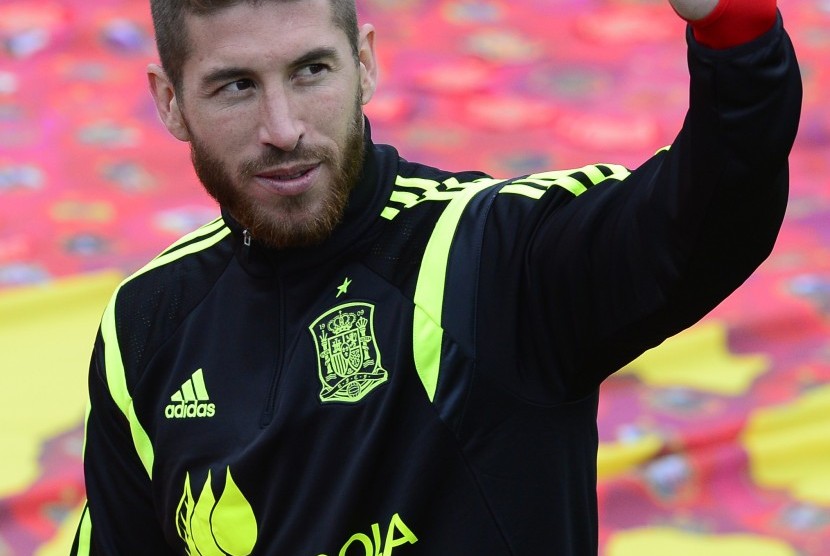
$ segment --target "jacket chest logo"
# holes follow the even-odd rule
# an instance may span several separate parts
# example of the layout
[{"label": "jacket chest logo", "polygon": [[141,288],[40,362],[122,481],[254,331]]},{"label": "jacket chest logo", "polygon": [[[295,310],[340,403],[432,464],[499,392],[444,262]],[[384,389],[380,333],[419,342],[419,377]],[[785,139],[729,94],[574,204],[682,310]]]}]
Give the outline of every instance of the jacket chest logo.
[{"label": "jacket chest logo", "polygon": [[381,365],[381,355],[378,349],[374,329],[374,306],[367,303],[353,302],[334,307],[322,315],[309,326],[314,341],[317,354],[319,379],[321,383],[320,401],[325,402],[357,403],[373,390],[388,380],[388,373]]},{"label": "jacket chest logo", "polygon": [[[226,555],[235,556],[247,556],[252,552],[257,541],[258,529],[256,517],[250,504],[236,484],[228,467],[226,472],[225,485],[217,501],[213,490],[210,470],[200,493],[194,498],[189,472],[185,476],[184,490],[176,511],[176,531],[185,544],[189,555],[218,556]],[[194,484],[197,490],[199,484]]]}]

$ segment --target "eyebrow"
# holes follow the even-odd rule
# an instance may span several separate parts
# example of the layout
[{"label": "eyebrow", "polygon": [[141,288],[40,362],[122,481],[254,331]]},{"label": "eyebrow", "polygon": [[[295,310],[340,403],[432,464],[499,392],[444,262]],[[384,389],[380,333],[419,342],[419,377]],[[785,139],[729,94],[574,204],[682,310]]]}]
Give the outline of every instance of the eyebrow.
[{"label": "eyebrow", "polygon": [[220,68],[210,72],[202,78],[200,84],[202,89],[206,89],[216,84],[224,82],[228,82],[241,79],[251,74],[250,70],[239,67],[230,67],[226,68]]},{"label": "eyebrow", "polygon": [[[200,81],[201,88],[206,89],[212,86],[220,83],[233,81],[247,77],[254,73],[252,70],[242,67],[226,67],[224,68],[218,68],[207,73]],[[340,58],[336,49],[332,47],[319,47],[305,53],[295,60],[290,65],[291,68],[296,68],[325,59],[339,61]]]},{"label": "eyebrow", "polygon": [[301,56],[292,63],[292,67],[299,67],[322,60],[327,59],[339,61],[339,56],[337,50],[332,47],[319,47],[308,52]]}]

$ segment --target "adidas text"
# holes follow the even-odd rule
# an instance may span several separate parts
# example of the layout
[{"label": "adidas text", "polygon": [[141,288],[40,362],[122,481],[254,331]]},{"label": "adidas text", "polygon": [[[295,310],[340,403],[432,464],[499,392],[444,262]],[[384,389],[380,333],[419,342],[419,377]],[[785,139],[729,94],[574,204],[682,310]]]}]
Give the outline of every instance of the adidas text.
[{"label": "adidas text", "polygon": [[193,401],[191,402],[184,402],[176,404],[170,404],[165,407],[165,417],[169,419],[200,418],[209,418],[215,416],[215,404],[202,402]]}]

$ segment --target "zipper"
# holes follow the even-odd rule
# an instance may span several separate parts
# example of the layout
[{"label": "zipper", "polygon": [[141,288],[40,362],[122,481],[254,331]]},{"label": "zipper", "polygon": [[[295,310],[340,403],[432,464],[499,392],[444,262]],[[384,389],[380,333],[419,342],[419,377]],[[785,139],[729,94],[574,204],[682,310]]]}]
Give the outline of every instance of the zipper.
[{"label": "zipper", "polygon": [[285,339],[285,326],[284,289],[279,277],[275,278],[277,286],[279,302],[278,315],[277,354],[273,373],[267,395],[265,405],[260,421],[261,428],[267,427],[273,419],[276,407],[276,401],[278,393],[278,388],[285,357],[286,344]]},{"label": "zipper", "polygon": [[250,259],[250,252],[252,241],[252,236],[248,229],[243,229],[243,244],[244,248],[243,249],[244,260],[247,264]]}]

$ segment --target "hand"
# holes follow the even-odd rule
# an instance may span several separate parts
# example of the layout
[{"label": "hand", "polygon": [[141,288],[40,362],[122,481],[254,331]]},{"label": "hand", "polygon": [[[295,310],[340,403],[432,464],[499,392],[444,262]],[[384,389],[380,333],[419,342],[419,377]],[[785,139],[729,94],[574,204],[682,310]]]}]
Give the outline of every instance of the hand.
[{"label": "hand", "polygon": [[688,21],[693,21],[700,20],[711,14],[720,1],[726,0],[669,0],[670,4],[678,14],[684,19]]}]

